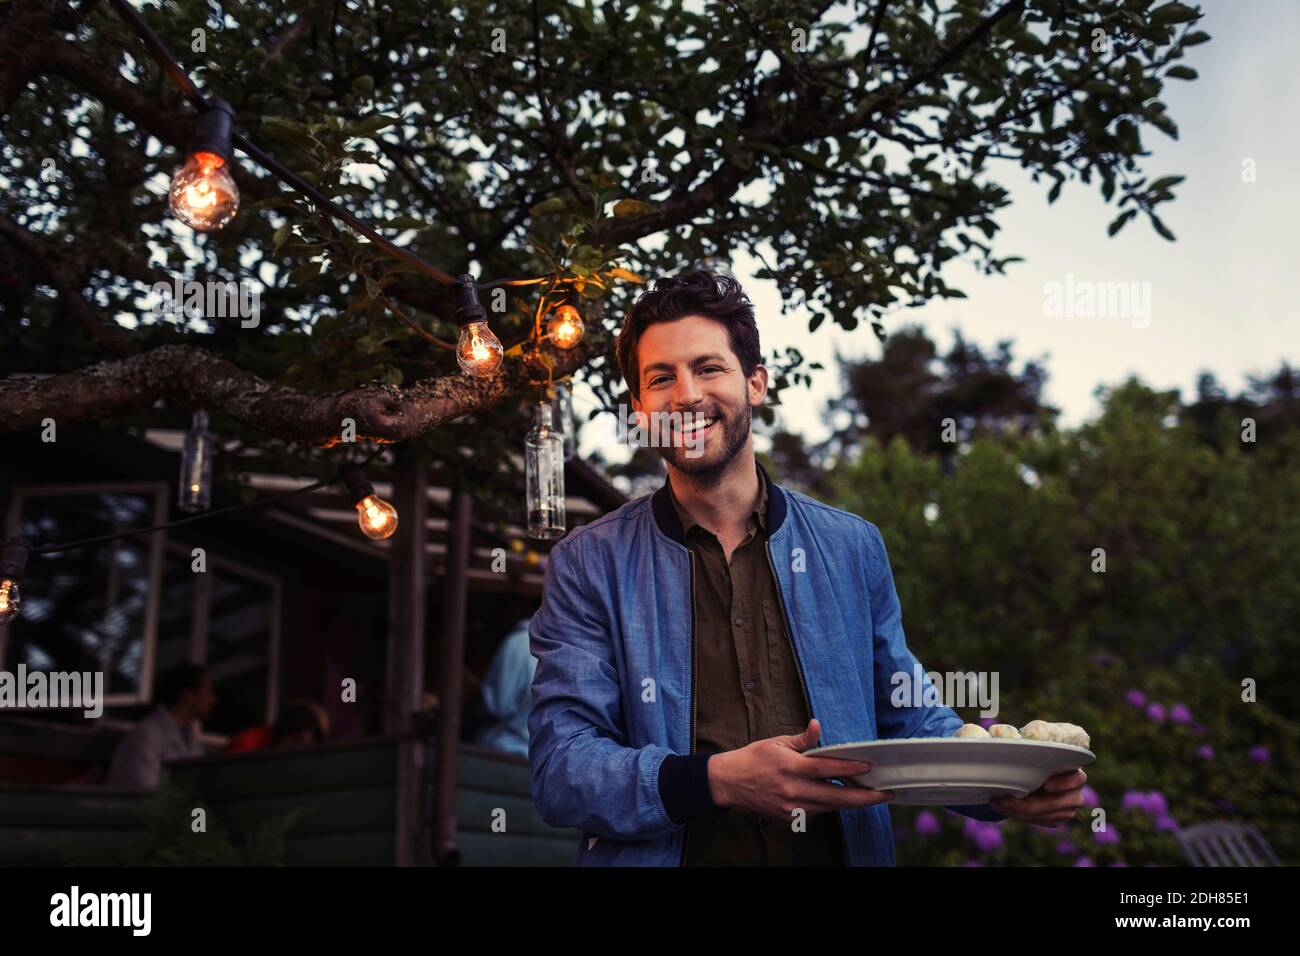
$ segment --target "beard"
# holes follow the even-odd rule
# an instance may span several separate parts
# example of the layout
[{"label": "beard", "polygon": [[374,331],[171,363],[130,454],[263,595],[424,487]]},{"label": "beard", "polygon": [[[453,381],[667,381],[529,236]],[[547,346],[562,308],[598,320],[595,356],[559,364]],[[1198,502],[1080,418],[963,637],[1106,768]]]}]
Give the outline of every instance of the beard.
[{"label": "beard", "polygon": [[[721,427],[719,434],[711,437],[704,447],[691,448],[682,446],[656,448],[660,457],[669,465],[693,479],[707,483],[720,478],[736,459],[744,448],[751,432],[752,422],[752,408],[747,401],[742,400],[738,409],[731,410],[720,407],[711,417],[716,418]],[[710,443],[717,447],[712,451],[706,450]]]}]

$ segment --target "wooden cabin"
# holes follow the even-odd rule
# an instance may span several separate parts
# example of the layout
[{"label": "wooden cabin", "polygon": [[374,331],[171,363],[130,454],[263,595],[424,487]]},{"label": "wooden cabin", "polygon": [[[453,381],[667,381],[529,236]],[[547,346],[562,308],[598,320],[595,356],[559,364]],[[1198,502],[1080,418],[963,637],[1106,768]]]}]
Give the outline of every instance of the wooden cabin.
[{"label": "wooden cabin", "polygon": [[[353,504],[337,485],[170,529],[30,558],[23,582],[23,616],[0,630],[0,670],[99,671],[105,675],[105,708],[97,719],[69,709],[0,710],[0,865],[139,861],[144,839],[179,794],[205,811],[213,838],[155,851],[176,860],[219,861],[223,852],[259,846],[287,865],[570,865],[576,858],[579,834],[546,826],[532,807],[527,759],[475,745],[465,721],[499,641],[539,604],[548,543],[526,538],[519,515],[496,515],[440,470],[388,450],[368,472],[378,494],[399,508],[399,531],[389,540],[374,543],[359,532]],[[157,429],[119,430],[60,428],[56,443],[13,437],[0,464],[0,507],[6,539],[23,534],[38,546],[146,528],[185,516],[174,507],[182,433]],[[201,734],[208,756],[168,765],[168,784],[152,795],[105,787],[106,770],[117,741],[153,708],[153,677],[183,660],[208,665],[219,701]],[[327,741],[298,749],[222,754],[233,733],[273,721],[281,704],[298,697],[317,701],[330,716]],[[570,529],[619,506],[626,498],[599,471],[576,458],[566,465],[566,504]],[[243,494],[250,499],[279,495],[310,482],[250,459],[238,462]],[[215,484],[211,511],[242,501],[229,481]],[[340,692],[346,681],[355,687],[354,700]]]}]

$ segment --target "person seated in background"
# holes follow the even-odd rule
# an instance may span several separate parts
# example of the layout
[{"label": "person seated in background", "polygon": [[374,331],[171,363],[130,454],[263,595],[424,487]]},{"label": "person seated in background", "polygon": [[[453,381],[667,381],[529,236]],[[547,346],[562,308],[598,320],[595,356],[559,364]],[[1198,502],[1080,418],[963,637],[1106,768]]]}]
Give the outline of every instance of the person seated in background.
[{"label": "person seated in background", "polygon": [[163,762],[203,756],[205,750],[199,739],[201,721],[210,716],[216,701],[211,674],[205,665],[183,662],[167,670],[157,679],[154,696],[159,705],[117,744],[106,781],[109,786],[136,789],[153,789],[159,784]]},{"label": "person seated in background", "polygon": [[287,749],[315,744],[325,740],[329,731],[329,717],[321,706],[310,700],[299,699],[290,702],[282,710],[273,725],[256,726],[240,732],[232,737],[223,752],[229,754],[269,749]]},{"label": "person seated in background", "polygon": [[518,622],[496,652],[481,688],[482,700],[489,719],[475,738],[474,743],[527,757],[528,753],[528,718],[531,700],[531,686],[537,663],[530,651],[528,630],[531,617],[525,617]]}]

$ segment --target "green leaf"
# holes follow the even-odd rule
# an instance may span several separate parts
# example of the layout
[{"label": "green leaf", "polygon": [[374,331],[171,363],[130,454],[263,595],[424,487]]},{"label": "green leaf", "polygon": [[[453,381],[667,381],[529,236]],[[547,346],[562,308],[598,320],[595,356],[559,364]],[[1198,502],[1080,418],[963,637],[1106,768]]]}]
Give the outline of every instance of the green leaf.
[{"label": "green leaf", "polygon": [[1187,80],[1195,80],[1198,76],[1197,71],[1189,67],[1181,65],[1176,65],[1169,68],[1165,74],[1169,77]]},{"label": "green leaf", "polygon": [[1202,31],[1196,31],[1187,34],[1182,41],[1183,46],[1192,46],[1202,44],[1211,40],[1211,35]]},{"label": "green leaf", "polygon": [[1115,220],[1111,222],[1107,230],[1108,237],[1113,237],[1130,220],[1135,216],[1137,210],[1130,210],[1120,214]]},{"label": "green leaf", "polygon": [[642,284],[646,281],[643,277],[636,273],[621,267],[615,267],[605,271],[605,275],[611,278],[618,279],[638,284]]},{"label": "green leaf", "polygon": [[1153,212],[1148,214],[1153,226],[1159,235],[1169,241],[1175,241],[1175,236]]},{"label": "green leaf", "polygon": [[1178,130],[1176,125],[1172,119],[1164,112],[1154,112],[1149,117],[1150,122],[1173,139],[1178,139]]},{"label": "green leaf", "polygon": [[368,96],[373,92],[375,84],[373,76],[363,75],[354,79],[351,85],[351,89],[354,94],[361,96]]},{"label": "green leaf", "polygon": [[273,234],[273,251],[277,253],[283,245],[292,235],[292,224],[286,223],[276,229]]},{"label": "green leaf", "polygon": [[613,215],[616,217],[622,217],[646,214],[654,211],[654,206],[648,203],[633,199],[621,199],[613,206]]},{"label": "green leaf", "polygon": [[1048,198],[1049,205],[1055,202],[1059,196],[1063,185],[1063,180],[1058,180],[1049,191]]},{"label": "green leaf", "polygon": [[530,209],[530,215],[535,218],[562,212],[568,207],[567,199],[563,197],[553,197],[537,204]]},{"label": "green leaf", "polygon": [[300,265],[293,269],[290,274],[290,281],[296,285],[311,281],[319,276],[319,263],[312,261]]},{"label": "green leaf", "polygon": [[365,117],[349,125],[348,129],[349,135],[353,138],[357,138],[370,136],[399,122],[400,117],[384,114],[377,114]]},{"label": "green leaf", "polygon": [[1149,190],[1154,191],[1166,190],[1185,180],[1186,176],[1167,176],[1158,179],[1149,185]]},{"label": "green leaf", "polygon": [[1198,11],[1192,7],[1176,2],[1171,2],[1151,10],[1149,15],[1152,22],[1158,24],[1165,25],[1196,20],[1199,16]]},{"label": "green leaf", "polygon": [[387,227],[397,229],[405,229],[422,230],[430,228],[430,225],[422,220],[408,215],[400,215],[384,223]]},{"label": "green leaf", "polygon": [[573,271],[579,275],[588,275],[599,269],[605,259],[599,250],[587,245],[579,245],[574,250],[572,262]]}]

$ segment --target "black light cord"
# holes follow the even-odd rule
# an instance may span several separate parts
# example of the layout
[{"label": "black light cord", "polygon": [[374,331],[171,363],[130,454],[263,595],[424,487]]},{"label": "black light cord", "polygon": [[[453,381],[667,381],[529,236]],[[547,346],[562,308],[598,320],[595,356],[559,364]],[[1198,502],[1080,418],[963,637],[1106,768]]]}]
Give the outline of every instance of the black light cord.
[{"label": "black light cord", "polygon": [[[231,140],[239,149],[286,185],[310,198],[315,204],[364,235],[391,255],[411,265],[440,282],[450,285],[457,284],[458,280],[445,271],[385,239],[371,227],[313,187],[239,132],[235,132]],[[207,99],[163,41],[128,0],[107,0],[110,6],[124,19],[145,45],[149,53],[195,108],[204,112],[211,108]],[[487,283],[475,283],[479,289],[489,289],[501,286],[523,287],[547,281],[548,276],[498,279]]]},{"label": "black light cord", "polygon": [[29,554],[50,554],[73,550],[77,548],[152,533],[190,524],[223,514],[259,507],[322,488],[342,481],[342,468],[353,467],[363,468],[383,451],[382,445],[355,466],[345,465],[329,477],[295,489],[249,502],[237,504],[145,528],[40,547],[28,548]]}]

